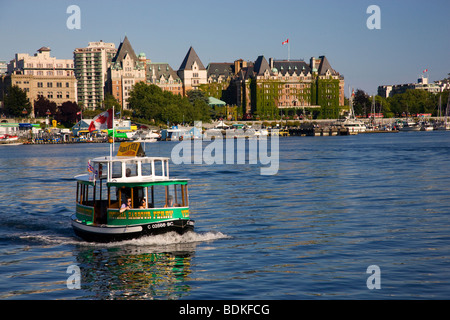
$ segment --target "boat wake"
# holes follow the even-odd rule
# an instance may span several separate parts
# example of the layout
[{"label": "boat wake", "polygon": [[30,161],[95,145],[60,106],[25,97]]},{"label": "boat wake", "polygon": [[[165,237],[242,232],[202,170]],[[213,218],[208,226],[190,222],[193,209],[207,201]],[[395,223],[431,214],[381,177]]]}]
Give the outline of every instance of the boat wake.
[{"label": "boat wake", "polygon": [[175,232],[171,232],[163,234],[150,236],[146,236],[130,240],[105,243],[87,242],[75,236],[69,237],[65,235],[55,234],[32,233],[16,235],[16,238],[20,239],[21,242],[49,245],[75,245],[87,247],[123,247],[130,246],[163,248],[174,245],[193,244],[193,245],[223,239],[231,238],[231,237],[220,232],[214,231],[199,233],[192,231],[181,235]]}]

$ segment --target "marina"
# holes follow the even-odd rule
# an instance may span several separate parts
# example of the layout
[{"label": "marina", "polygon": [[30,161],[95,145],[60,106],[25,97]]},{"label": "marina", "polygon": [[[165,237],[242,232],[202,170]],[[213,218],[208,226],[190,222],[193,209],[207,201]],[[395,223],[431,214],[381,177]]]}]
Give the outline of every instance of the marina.
[{"label": "marina", "polygon": [[[109,152],[108,144],[21,145],[8,147],[9,152],[0,153],[0,180],[3,189],[14,190],[14,196],[9,192],[0,192],[0,200],[9,206],[1,212],[0,239],[0,260],[2,264],[1,299],[165,299],[287,299],[446,299],[450,288],[447,266],[450,262],[449,231],[449,172],[445,169],[450,155],[449,132],[441,130],[428,132],[399,132],[395,134],[363,134],[325,138],[291,136],[280,138],[280,169],[275,176],[262,176],[257,165],[217,164],[207,165],[183,164],[170,166],[170,177],[189,177],[189,215],[195,222],[195,230],[181,235],[173,232],[108,243],[88,242],[76,236],[70,222],[70,217],[76,209],[76,180],[73,172],[85,172],[89,159],[105,157]],[[147,143],[146,153],[169,158],[174,142]],[[365,272],[370,265],[378,265],[381,271],[381,290],[370,290],[366,284],[369,275]],[[81,276],[79,290],[67,287],[70,266],[79,267]]]}]

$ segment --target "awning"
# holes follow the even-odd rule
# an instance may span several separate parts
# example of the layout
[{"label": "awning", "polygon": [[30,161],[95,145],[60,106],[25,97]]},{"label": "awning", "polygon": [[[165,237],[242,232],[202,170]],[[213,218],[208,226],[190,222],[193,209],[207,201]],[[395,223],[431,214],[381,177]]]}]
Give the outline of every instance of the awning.
[{"label": "awning", "polygon": [[223,101],[213,97],[209,97],[209,102],[207,103],[211,106],[225,106],[226,104],[227,103]]}]

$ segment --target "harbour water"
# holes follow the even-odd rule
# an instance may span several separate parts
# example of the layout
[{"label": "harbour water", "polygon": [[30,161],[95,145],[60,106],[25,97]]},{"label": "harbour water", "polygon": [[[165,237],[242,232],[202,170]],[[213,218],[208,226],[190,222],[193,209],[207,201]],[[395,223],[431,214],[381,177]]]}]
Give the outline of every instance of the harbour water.
[{"label": "harbour water", "polygon": [[[217,164],[211,165],[185,164],[171,165],[171,175],[190,178],[190,212],[196,223],[196,232],[182,236],[170,234],[117,243],[103,244],[86,243],[74,236],[68,219],[74,211],[75,185],[73,175],[85,172],[88,159],[109,153],[108,144],[2,146],[0,154],[0,299],[205,299],[449,299],[450,292],[450,132],[420,132],[328,137],[283,137],[279,139],[280,160],[278,174],[271,176],[260,175],[260,165]],[[147,153],[169,156],[175,142],[158,142],[147,146]],[[379,289],[369,289],[367,268],[374,265],[379,267]],[[81,273],[80,289],[67,286],[70,266],[77,266]]]}]

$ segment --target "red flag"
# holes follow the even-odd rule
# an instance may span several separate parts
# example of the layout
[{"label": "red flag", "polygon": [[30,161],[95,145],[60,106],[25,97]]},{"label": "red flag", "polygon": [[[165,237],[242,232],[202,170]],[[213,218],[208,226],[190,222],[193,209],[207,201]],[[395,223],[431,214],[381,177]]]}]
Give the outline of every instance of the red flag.
[{"label": "red flag", "polygon": [[113,111],[114,110],[110,109],[96,116],[90,124],[89,128],[89,132],[91,132],[97,130],[99,131],[103,129],[109,129],[113,127]]},{"label": "red flag", "polygon": [[289,39],[287,39],[287,40],[282,42],[282,45],[287,44],[289,43]]},{"label": "red flag", "polygon": [[424,73],[428,71],[428,69],[426,69],[422,72]]}]

